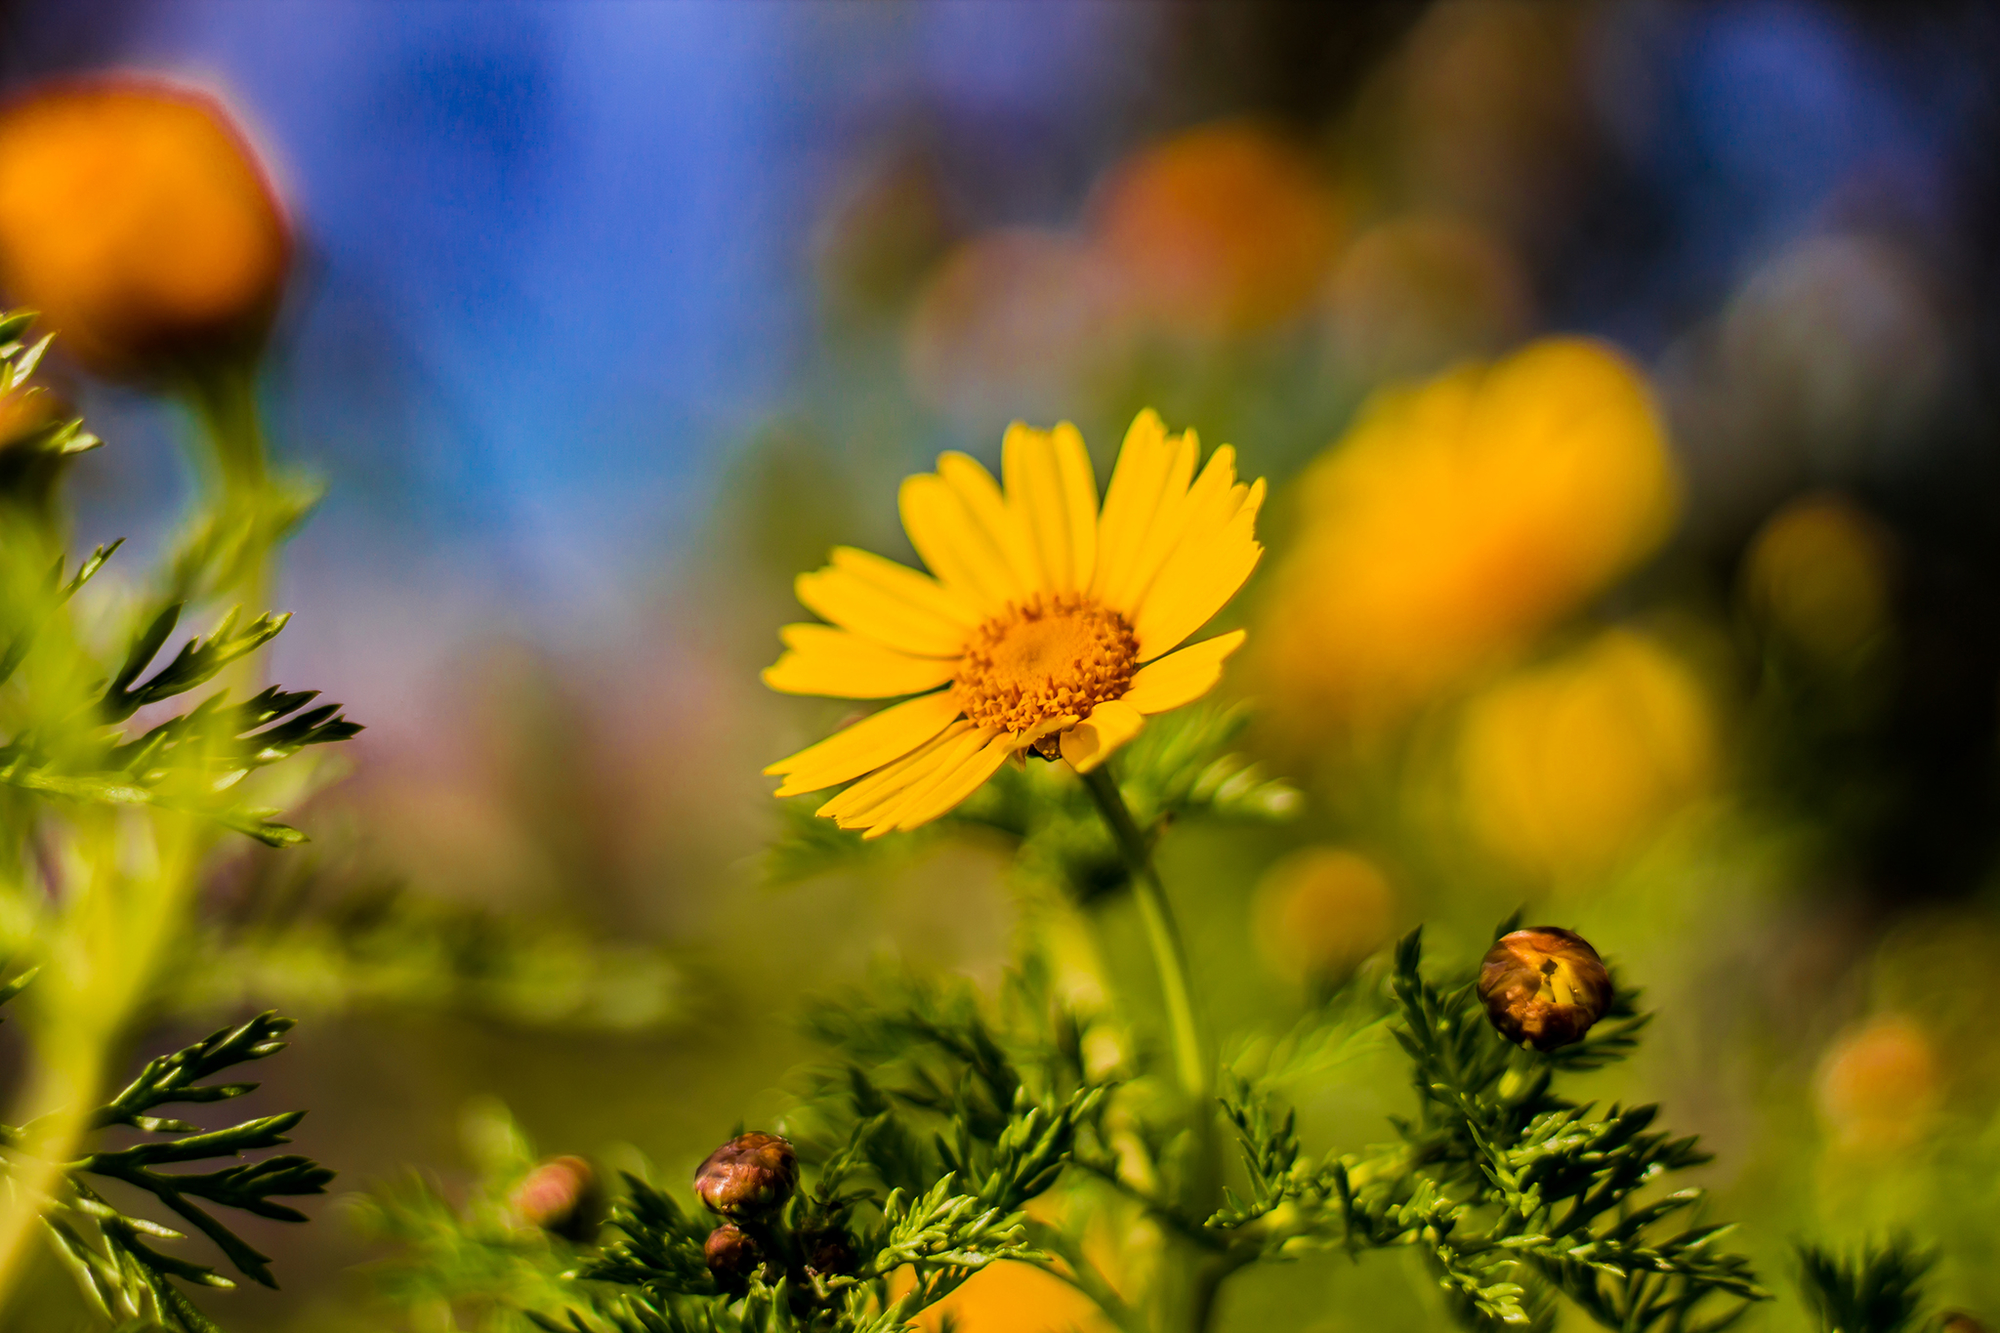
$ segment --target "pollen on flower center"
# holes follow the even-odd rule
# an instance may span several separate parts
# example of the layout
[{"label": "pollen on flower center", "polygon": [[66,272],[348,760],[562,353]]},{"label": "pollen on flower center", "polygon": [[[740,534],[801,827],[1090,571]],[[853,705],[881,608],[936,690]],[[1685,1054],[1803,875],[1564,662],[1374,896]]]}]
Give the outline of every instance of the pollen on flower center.
[{"label": "pollen on flower center", "polygon": [[967,717],[979,727],[1018,734],[1066,715],[1086,718],[1097,705],[1125,694],[1137,665],[1138,645],[1131,627],[1120,614],[1081,594],[1037,594],[985,622],[974,632],[954,679],[953,690]]}]

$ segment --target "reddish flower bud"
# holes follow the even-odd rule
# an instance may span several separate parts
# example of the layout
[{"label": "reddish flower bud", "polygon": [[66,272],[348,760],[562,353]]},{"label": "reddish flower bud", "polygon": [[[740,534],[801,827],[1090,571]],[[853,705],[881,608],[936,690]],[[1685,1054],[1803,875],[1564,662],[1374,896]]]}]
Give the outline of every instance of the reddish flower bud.
[{"label": "reddish flower bud", "polygon": [[708,1269],[724,1292],[739,1293],[746,1288],[749,1277],[763,1261],[762,1251],[755,1240],[732,1223],[725,1223],[714,1230],[704,1243],[704,1256]]},{"label": "reddish flower bud", "polygon": [[1598,954],[1583,937],[1559,927],[1543,926],[1514,931],[1498,940],[1483,960],[1476,989],[1494,1026],[1512,1042],[1530,1044],[1544,1053],[1579,1040],[1610,1007],[1613,991],[1609,974]]},{"label": "reddish flower bud", "polygon": [[600,1199],[595,1174],[589,1163],[578,1156],[561,1156],[541,1163],[530,1171],[510,1195],[510,1208],[521,1225],[538,1228],[575,1241],[585,1241],[596,1230]]},{"label": "reddish flower bud", "polygon": [[778,1209],[792,1196],[798,1181],[797,1159],[791,1144],[783,1137],[761,1132],[751,1132],[737,1136],[711,1153],[696,1172],[695,1189],[705,1206],[715,1213],[738,1219],[762,1216]]}]

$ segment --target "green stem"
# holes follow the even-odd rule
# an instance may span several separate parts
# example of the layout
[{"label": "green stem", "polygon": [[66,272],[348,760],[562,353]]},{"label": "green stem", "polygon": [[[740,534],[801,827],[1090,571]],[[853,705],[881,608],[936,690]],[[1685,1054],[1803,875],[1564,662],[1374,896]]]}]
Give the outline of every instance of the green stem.
[{"label": "green stem", "polygon": [[1213,1070],[1194,1011],[1184,947],[1147,840],[1130,811],[1107,767],[1100,766],[1083,775],[1083,780],[1120,849],[1130,874],[1136,899],[1161,981],[1180,1083],[1205,1117],[1214,1092]]},{"label": "green stem", "polygon": [[190,380],[188,390],[212,454],[212,464],[225,495],[241,503],[258,501],[268,481],[267,447],[256,400],[255,365],[226,363],[207,368]]},{"label": "green stem", "polygon": [[267,442],[257,402],[254,365],[226,363],[209,366],[188,382],[187,390],[203,446],[194,460],[207,492],[205,507],[214,525],[214,539],[233,546],[214,572],[215,583],[209,592],[234,594],[255,608],[268,607],[274,579],[273,555],[284,528],[280,491],[271,478]]}]

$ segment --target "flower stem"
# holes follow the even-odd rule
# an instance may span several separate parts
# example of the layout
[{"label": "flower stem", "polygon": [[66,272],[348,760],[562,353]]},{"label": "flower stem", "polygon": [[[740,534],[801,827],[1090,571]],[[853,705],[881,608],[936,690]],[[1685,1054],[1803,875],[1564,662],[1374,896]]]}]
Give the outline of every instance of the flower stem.
[{"label": "flower stem", "polygon": [[1083,780],[1121,852],[1131,876],[1136,899],[1161,982],[1172,1038],[1178,1077],[1185,1090],[1204,1116],[1214,1091],[1213,1070],[1194,1011],[1184,947],[1146,838],[1132,815],[1107,767],[1101,766],[1083,775]]}]

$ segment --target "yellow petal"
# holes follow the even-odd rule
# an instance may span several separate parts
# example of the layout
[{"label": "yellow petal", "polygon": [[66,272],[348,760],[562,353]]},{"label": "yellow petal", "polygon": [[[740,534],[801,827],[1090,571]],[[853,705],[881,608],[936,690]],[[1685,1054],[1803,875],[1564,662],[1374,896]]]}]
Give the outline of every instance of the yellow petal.
[{"label": "yellow petal", "polygon": [[988,547],[996,553],[1007,573],[1007,597],[1013,600],[1043,585],[1030,540],[1019,517],[1007,501],[994,477],[974,458],[958,451],[949,451],[939,457],[938,474],[953,490],[965,507]]},{"label": "yellow petal", "polygon": [[864,777],[830,799],[818,808],[815,814],[841,821],[876,807],[894,799],[913,783],[933,780],[941,764],[946,763],[953,747],[977,731],[969,721],[960,718],[930,741],[904,757]]},{"label": "yellow petal", "polygon": [[1069,422],[1060,423],[1053,432],[1036,430],[1017,421],[1007,429],[1003,447],[1003,464],[1008,500],[1017,517],[1040,578],[1038,586],[1062,593],[1087,588],[1095,562],[1097,522],[1095,484],[1081,436]]},{"label": "yellow petal", "polygon": [[951,659],[914,657],[839,628],[815,624],[792,624],[781,629],[781,638],[789,650],[762,673],[766,685],[781,692],[858,699],[891,697],[925,692],[948,681],[956,664]]},{"label": "yellow petal", "polygon": [[1185,530],[1189,514],[1187,495],[1199,452],[1198,436],[1192,429],[1163,442],[1164,461],[1157,492],[1149,498],[1140,494],[1133,504],[1128,527],[1120,534],[1120,574],[1116,581],[1106,586],[1102,594],[1104,602],[1130,617],[1166,559],[1172,554]]},{"label": "yellow petal", "polygon": [[943,584],[978,609],[982,617],[995,613],[1009,601],[1021,596],[1021,585],[1008,559],[954,487],[937,474],[920,474],[905,479],[899,493],[899,505],[905,528],[921,558]]},{"label": "yellow petal", "polygon": [[843,827],[890,832],[899,813],[929,794],[983,748],[992,737],[993,733],[968,726],[963,729],[953,727],[917,755],[917,762],[877,783],[874,779],[865,779],[821,809]]},{"label": "yellow petal", "polygon": [[976,626],[982,619],[979,609],[930,576],[891,560],[858,548],[843,546],[834,548],[829,561],[833,567],[862,579],[934,615],[966,627]]},{"label": "yellow petal", "polygon": [[[1234,488],[1234,449],[1227,445],[1216,448],[1198,477],[1192,471],[1194,450],[1188,449],[1178,459],[1149,526],[1132,559],[1115,608],[1134,621],[1161,572],[1183,544],[1197,531],[1212,530],[1232,515],[1242,500],[1241,488]],[[1191,441],[1196,434],[1191,430],[1184,434]]]},{"label": "yellow petal", "polygon": [[1185,542],[1170,557],[1133,621],[1141,661],[1151,661],[1177,646],[1215,615],[1243,585],[1260,560],[1263,548],[1254,539],[1254,523],[1265,492],[1262,479],[1252,486],[1229,523],[1207,539]]},{"label": "yellow petal", "polygon": [[957,657],[963,649],[968,628],[849,570],[830,566],[797,576],[794,589],[800,603],[827,620],[890,647],[918,656]]},{"label": "yellow petal", "polygon": [[922,696],[886,708],[763,770],[768,775],[786,775],[775,795],[785,797],[817,790],[850,780],[904,757],[942,732],[961,713],[957,702],[949,690]]},{"label": "yellow petal", "polygon": [[1080,590],[1090,588],[1094,576],[1098,542],[1098,498],[1093,467],[1080,432],[1070,422],[1060,422],[1054,430],[1054,445],[1058,466],[1062,476],[1062,489],[1069,516],[1069,527],[1073,558],[1073,587]]},{"label": "yellow petal", "polygon": [[1206,694],[1220,679],[1223,663],[1244,641],[1247,632],[1238,630],[1181,649],[1160,658],[1136,673],[1121,700],[1143,714],[1156,714],[1177,708]]},{"label": "yellow petal", "polygon": [[1170,456],[1163,424],[1155,411],[1146,408],[1135,418],[1123,440],[1106,494],[1099,529],[1099,552],[1091,588],[1098,599],[1110,603],[1114,589],[1121,587],[1126,568],[1137,553],[1136,523],[1141,512],[1149,514],[1156,505]]},{"label": "yellow petal", "polygon": [[1115,750],[1135,737],[1144,726],[1144,717],[1136,707],[1121,699],[1098,704],[1089,717],[1061,735],[1060,746],[1063,757],[1080,773],[1087,773],[1102,763]]},{"label": "yellow petal", "polygon": [[993,736],[981,749],[961,760],[933,784],[920,791],[914,788],[896,808],[883,813],[876,824],[864,836],[872,839],[893,830],[909,830],[940,817],[964,801],[989,779],[1008,758],[1019,751],[1011,738],[1003,734]]}]

